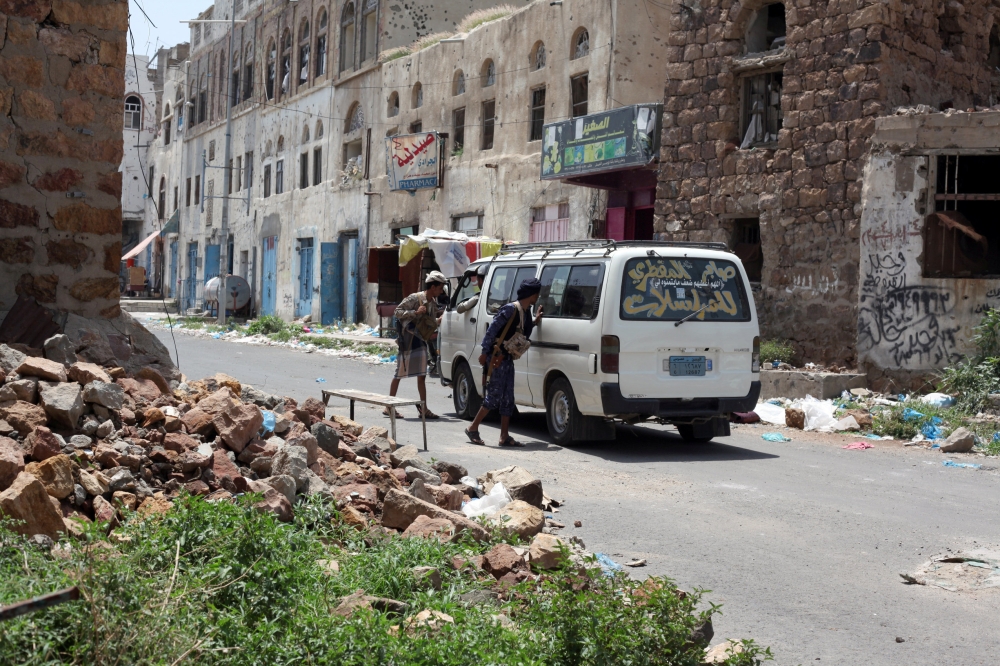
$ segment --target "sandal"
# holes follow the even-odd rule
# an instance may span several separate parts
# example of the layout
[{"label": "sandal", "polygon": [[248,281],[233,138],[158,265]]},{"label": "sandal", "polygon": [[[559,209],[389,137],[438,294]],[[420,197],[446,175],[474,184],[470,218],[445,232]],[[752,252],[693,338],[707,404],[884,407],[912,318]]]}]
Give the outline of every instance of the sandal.
[{"label": "sandal", "polygon": [[507,438],[499,443],[499,447],[506,447],[513,448],[518,447],[522,448],[526,445],[520,442],[519,442],[508,435]]},{"label": "sandal", "polygon": [[[389,418],[391,415],[389,410],[387,406],[383,411],[383,415]],[[401,412],[398,407],[395,410],[395,416],[398,418],[402,418],[402,416]]]},{"label": "sandal", "polygon": [[439,419],[440,416],[432,412],[429,409],[418,407],[418,414],[422,415],[426,419]]},{"label": "sandal", "polygon": [[485,442],[480,436],[478,430],[473,430],[465,429],[465,433],[468,437],[471,443],[481,446],[486,446]]}]

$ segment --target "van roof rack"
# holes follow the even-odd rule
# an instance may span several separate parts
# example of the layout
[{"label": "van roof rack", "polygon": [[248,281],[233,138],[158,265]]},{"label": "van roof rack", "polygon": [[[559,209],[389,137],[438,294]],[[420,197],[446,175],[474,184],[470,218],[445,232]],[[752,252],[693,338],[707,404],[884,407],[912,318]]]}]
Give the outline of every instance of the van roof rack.
[{"label": "van roof rack", "polygon": [[720,242],[674,241],[655,241],[633,240],[618,241],[611,239],[586,239],[572,241],[527,243],[521,244],[514,244],[502,247],[498,254],[521,254],[535,251],[548,252],[571,250],[604,250],[610,252],[621,247],[637,246],[644,247],[668,247],[699,248],[730,252],[726,243]]}]

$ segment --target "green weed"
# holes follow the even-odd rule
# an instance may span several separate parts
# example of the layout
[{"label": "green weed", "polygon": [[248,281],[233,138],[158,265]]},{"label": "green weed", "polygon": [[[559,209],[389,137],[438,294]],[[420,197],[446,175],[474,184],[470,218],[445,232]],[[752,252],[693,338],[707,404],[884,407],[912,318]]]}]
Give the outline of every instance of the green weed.
[{"label": "green weed", "polygon": [[979,325],[975,328],[972,340],[975,351],[953,366],[946,368],[942,373],[938,389],[956,396],[956,409],[973,414],[987,406],[989,393],[1000,393],[1000,310],[990,309],[983,316]]},{"label": "green weed", "polygon": [[504,18],[516,12],[518,7],[508,4],[493,7],[475,11],[466,16],[459,24],[457,28],[459,33],[467,33],[480,26],[487,23]]},{"label": "green weed", "polygon": [[794,349],[789,342],[781,340],[762,340],[760,347],[760,358],[762,363],[769,363],[776,360],[780,362],[790,363],[794,355]]},{"label": "green weed", "polygon": [[186,329],[202,329],[205,324],[204,319],[196,317],[185,317],[181,322],[180,327]]},{"label": "green weed", "polygon": [[264,315],[249,323],[246,330],[247,335],[268,335],[281,332],[286,329],[286,324],[280,317],[273,315]]}]

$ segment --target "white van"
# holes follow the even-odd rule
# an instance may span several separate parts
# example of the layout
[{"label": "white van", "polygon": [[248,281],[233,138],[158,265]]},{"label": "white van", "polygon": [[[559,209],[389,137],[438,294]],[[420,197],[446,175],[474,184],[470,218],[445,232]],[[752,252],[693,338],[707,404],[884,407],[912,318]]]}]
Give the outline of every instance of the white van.
[{"label": "white van", "polygon": [[[481,405],[483,374],[478,362],[483,336],[499,307],[515,298],[517,287],[525,278],[538,277],[543,285],[538,304],[544,307],[541,323],[532,333],[530,350],[515,362],[515,403],[546,409],[549,433],[556,442],[615,439],[614,420],[632,423],[647,420],[674,424],[683,438],[699,442],[730,434],[728,414],[753,410],[760,392],[758,319],[746,274],[740,260],[721,243],[667,242],[630,242],[594,240],[509,246],[495,257],[472,264],[454,292],[440,329],[441,377],[444,384],[453,386],[454,407],[461,418],[472,419]],[[457,305],[476,294],[474,272],[486,264],[488,270],[479,303],[461,314]]]}]

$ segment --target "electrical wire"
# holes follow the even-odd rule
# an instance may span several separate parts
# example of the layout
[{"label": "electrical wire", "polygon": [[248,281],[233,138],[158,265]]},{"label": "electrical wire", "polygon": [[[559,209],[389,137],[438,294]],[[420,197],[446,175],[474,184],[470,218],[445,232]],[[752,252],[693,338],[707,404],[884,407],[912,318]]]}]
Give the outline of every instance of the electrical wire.
[{"label": "electrical wire", "polygon": [[[139,159],[140,172],[143,177],[147,192],[153,200],[153,205],[156,212],[156,220],[159,225],[161,234],[163,230],[162,217],[162,213],[159,209],[156,199],[152,197],[152,189],[142,164],[142,155],[139,149],[139,144],[137,139],[136,148],[136,152]],[[168,325],[175,351],[176,365],[180,368],[179,352],[176,344],[176,340],[173,329],[173,324],[166,306],[161,275],[161,287],[160,291],[162,304],[168,321]],[[142,92],[139,85],[140,78],[135,53],[135,41],[129,24],[129,35],[132,46],[132,52],[133,66],[136,72],[136,87],[140,97],[142,97]]]}]

